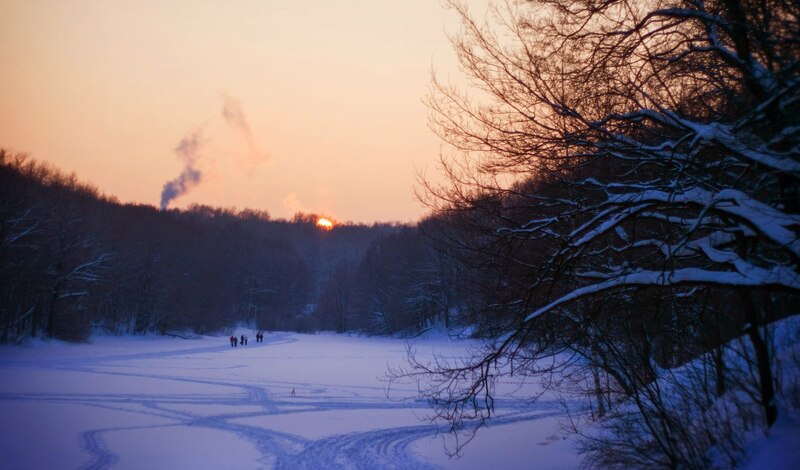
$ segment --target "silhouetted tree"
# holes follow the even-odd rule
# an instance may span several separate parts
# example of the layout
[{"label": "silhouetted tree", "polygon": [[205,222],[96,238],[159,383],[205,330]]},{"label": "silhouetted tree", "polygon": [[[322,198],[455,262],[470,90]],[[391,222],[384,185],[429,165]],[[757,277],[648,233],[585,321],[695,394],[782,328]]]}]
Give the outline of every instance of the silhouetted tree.
[{"label": "silhouetted tree", "polygon": [[[468,94],[434,78],[430,105],[432,126],[454,151],[441,160],[450,184],[426,189],[433,210],[460,220],[465,234],[452,245],[476,257],[487,287],[496,286],[495,302],[487,302],[486,332],[499,339],[468,364],[439,368],[428,391],[443,417],[457,430],[467,418],[486,419],[491,413],[495,365],[535,363],[532,358],[578,348],[582,358],[602,367],[629,396],[653,382],[648,360],[658,358],[657,348],[671,349],[666,326],[688,324],[675,299],[694,301],[709,288],[739,298],[743,323],[756,359],[759,399],[768,427],[775,419],[773,378],[762,326],[768,321],[763,295],[793,296],[800,292],[798,180],[800,176],[798,119],[800,115],[800,8],[796,2],[722,0],[718,1],[536,0],[495,5],[487,22],[477,21],[459,1],[448,2],[462,20],[463,33],[453,38],[455,50],[473,88]],[[599,338],[607,348],[622,347],[618,358],[630,360],[622,365],[602,360]],[[600,335],[596,333],[610,313],[614,321]],[[601,302],[599,311],[586,308],[586,302]],[[620,371],[636,372],[633,382]],[[681,459],[665,446],[664,455]]]}]

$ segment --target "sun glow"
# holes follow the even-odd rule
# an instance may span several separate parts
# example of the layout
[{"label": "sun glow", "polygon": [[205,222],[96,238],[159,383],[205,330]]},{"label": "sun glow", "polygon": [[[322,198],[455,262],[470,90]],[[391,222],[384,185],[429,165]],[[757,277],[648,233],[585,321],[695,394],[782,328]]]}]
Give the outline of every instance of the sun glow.
[{"label": "sun glow", "polygon": [[330,230],[334,227],[334,223],[329,219],[321,217],[317,219],[316,225],[320,228],[324,230]]}]

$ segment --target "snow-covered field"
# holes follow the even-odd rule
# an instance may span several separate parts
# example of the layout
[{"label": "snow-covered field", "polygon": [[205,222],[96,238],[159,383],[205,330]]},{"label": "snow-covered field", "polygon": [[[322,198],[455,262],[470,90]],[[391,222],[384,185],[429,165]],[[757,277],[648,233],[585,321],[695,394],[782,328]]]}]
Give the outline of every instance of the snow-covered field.
[{"label": "snow-covered field", "polygon": [[[283,333],[266,334],[264,344],[255,343],[255,334],[251,332],[247,347],[231,348],[227,337],[206,337],[188,340],[157,337],[95,337],[91,344],[75,345],[44,341],[23,347],[0,347],[0,469],[83,468],[241,468],[372,468],[478,468],[577,468],[580,461],[569,440],[564,439],[558,421],[561,409],[554,400],[541,399],[531,406],[513,396],[514,384],[507,385],[508,395],[499,397],[498,417],[465,448],[460,457],[450,458],[445,454],[443,429],[422,419],[431,412],[414,385],[388,390],[383,378],[389,365],[402,365],[407,342],[395,339]],[[461,355],[470,342],[428,338],[414,342],[420,354]],[[526,384],[519,396],[536,390]]]}]

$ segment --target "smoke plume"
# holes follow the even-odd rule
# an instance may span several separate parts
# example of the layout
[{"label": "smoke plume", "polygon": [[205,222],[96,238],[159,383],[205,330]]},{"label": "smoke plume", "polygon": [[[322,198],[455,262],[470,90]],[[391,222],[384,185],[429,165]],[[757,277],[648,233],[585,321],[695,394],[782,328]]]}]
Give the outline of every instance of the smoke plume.
[{"label": "smoke plume", "polygon": [[243,112],[240,102],[234,98],[226,94],[223,94],[223,104],[222,115],[228,124],[236,129],[248,138],[252,138],[251,131]]},{"label": "smoke plume", "polygon": [[288,215],[291,215],[299,213],[307,212],[305,206],[301,202],[298,197],[296,193],[291,192],[282,201],[284,209],[285,209]]},{"label": "smoke plume", "polygon": [[199,183],[202,177],[202,172],[196,167],[199,152],[202,146],[201,138],[202,134],[201,130],[197,129],[183,138],[175,148],[174,152],[184,161],[185,165],[182,171],[178,177],[164,184],[161,195],[161,202],[160,206],[162,210],[166,209],[175,198],[184,194]]},{"label": "smoke plume", "polygon": [[251,129],[244,113],[240,102],[229,95],[223,93],[223,108],[221,114],[226,122],[244,141],[247,147],[247,152],[246,161],[241,162],[251,170],[260,163],[265,162],[270,157],[265,152],[261,151],[251,131]]},{"label": "smoke plume", "polygon": [[[203,175],[198,165],[200,153],[204,146],[202,127],[198,128],[184,137],[175,148],[174,152],[184,163],[184,167],[178,177],[165,183],[162,190],[160,206],[162,210],[166,209],[173,200],[189,191],[201,182]],[[240,169],[252,173],[258,165],[269,158],[268,154],[260,150],[244,113],[240,102],[227,94],[223,94],[223,106],[221,115],[225,122],[246,145],[246,155],[242,158],[236,158]]]}]

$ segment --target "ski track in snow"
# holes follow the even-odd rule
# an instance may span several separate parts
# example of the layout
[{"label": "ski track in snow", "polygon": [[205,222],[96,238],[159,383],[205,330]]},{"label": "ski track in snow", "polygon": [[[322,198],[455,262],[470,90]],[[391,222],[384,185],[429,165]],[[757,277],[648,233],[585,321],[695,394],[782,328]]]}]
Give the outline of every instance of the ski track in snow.
[{"label": "ski track in snow", "polygon": [[83,433],[80,437],[81,443],[81,447],[92,456],[92,460],[82,467],[82,469],[89,470],[93,470],[107,468],[113,465],[119,460],[118,456],[107,449],[100,435],[106,430],[94,430]]},{"label": "ski track in snow", "polygon": [[[253,378],[242,377],[241,381],[181,376],[161,373],[157,368],[151,373],[142,373],[140,365],[135,372],[103,369],[110,366],[119,367],[121,362],[182,358],[198,354],[219,353],[226,349],[214,346],[171,351],[27,361],[23,362],[0,361],[0,367],[41,368],[101,375],[159,380],[237,389],[236,393],[180,394],[133,393],[129,394],[23,393],[0,393],[0,401],[11,401],[89,406],[159,418],[170,423],[153,425],[108,427],[87,430],[78,436],[79,445],[90,457],[81,469],[96,470],[109,468],[120,462],[120,457],[107,443],[105,437],[115,432],[186,426],[210,429],[232,434],[252,444],[262,456],[258,462],[266,468],[291,469],[368,469],[383,468],[406,469],[436,468],[413,453],[411,446],[416,440],[441,434],[443,430],[435,424],[423,421],[419,424],[328,436],[316,440],[234,421],[249,418],[312,412],[390,410],[414,410],[418,416],[431,413],[427,403],[419,399],[392,401],[383,396],[365,396],[362,392],[383,392],[383,387],[329,385],[321,383],[301,383],[262,379],[257,385],[252,384]],[[514,400],[498,400],[497,407],[512,411],[491,421],[493,426],[560,415],[557,403],[539,402],[532,408]],[[176,409],[176,405],[199,407],[206,410],[222,405],[247,409],[257,407],[263,411],[249,411],[202,414]],[[267,335],[263,344],[246,346],[245,350],[298,341],[289,334]],[[307,393],[326,393],[324,398],[286,397],[292,387]],[[270,394],[270,389],[281,390],[282,399]]]}]

